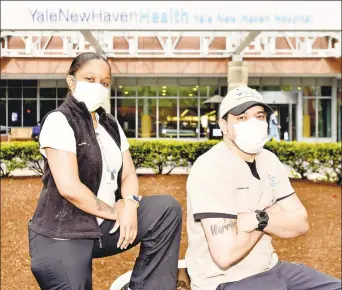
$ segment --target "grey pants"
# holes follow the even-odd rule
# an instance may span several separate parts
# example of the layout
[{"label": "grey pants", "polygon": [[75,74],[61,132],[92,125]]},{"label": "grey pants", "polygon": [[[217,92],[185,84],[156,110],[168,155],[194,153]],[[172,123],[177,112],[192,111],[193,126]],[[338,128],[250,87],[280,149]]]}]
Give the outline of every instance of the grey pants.
[{"label": "grey pants", "polygon": [[290,263],[286,262],[279,262],[273,268],[267,271],[244,279],[236,282],[225,283],[218,286],[217,290],[341,290],[341,280],[323,273],[301,264]]},{"label": "grey pants", "polygon": [[[178,202],[170,196],[143,197],[138,210],[138,232],[136,240],[127,250],[141,243],[140,253],[135,263],[129,287],[134,290],[175,290],[176,287],[182,218],[182,210]],[[106,220],[100,226],[102,234],[102,248],[99,247],[99,241],[91,239],[63,240],[57,240],[37,234],[29,228],[29,247],[31,259],[31,270],[42,290],[92,290],[92,258],[101,258],[124,252],[116,246],[119,239],[119,230],[113,234],[108,234],[115,222]],[[118,277],[112,276],[113,281]]]}]

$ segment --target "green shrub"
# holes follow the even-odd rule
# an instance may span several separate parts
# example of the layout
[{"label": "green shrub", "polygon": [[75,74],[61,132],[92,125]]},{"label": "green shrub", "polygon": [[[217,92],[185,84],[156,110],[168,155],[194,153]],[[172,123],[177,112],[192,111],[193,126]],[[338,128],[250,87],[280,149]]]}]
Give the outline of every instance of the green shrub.
[{"label": "green shrub", "polygon": [[[276,154],[281,162],[291,167],[302,179],[306,179],[309,173],[318,173],[325,176],[327,180],[334,181],[342,183],[341,172],[342,154],[341,143],[309,143],[287,142],[270,142],[266,144],[265,148]],[[206,152],[219,141],[189,141],[158,140],[150,141],[129,139],[130,146],[130,150],[134,164],[136,168],[151,168],[156,174],[169,173],[176,167],[191,167],[197,159],[200,156]],[[27,167],[40,175],[43,175],[43,166],[42,157],[39,151],[38,143],[30,141],[28,142],[6,142],[2,143],[0,156],[1,160],[6,166],[7,170],[5,172],[1,167],[1,176],[8,176],[10,172],[17,168],[23,168]]]},{"label": "green shrub", "polygon": [[[26,144],[25,143],[27,142],[1,142],[0,158],[1,162],[1,173],[0,171],[1,176],[8,176],[13,170],[17,169],[21,169],[26,167],[25,161],[24,161],[20,158],[23,148]],[[5,165],[5,169],[4,167],[3,165]]]},{"label": "green shrub", "polygon": [[2,142],[1,147],[0,159],[5,165],[7,169],[1,168],[1,176],[7,176],[15,169],[22,169],[26,167],[40,175],[44,174],[43,173],[43,162],[42,157],[39,151],[39,146],[37,142],[31,141],[24,142]]},{"label": "green shrub", "polygon": [[23,147],[20,158],[25,162],[27,167],[39,175],[42,176],[44,172],[43,158],[39,150],[39,145],[37,142],[33,141],[28,141],[24,147],[23,145]]}]

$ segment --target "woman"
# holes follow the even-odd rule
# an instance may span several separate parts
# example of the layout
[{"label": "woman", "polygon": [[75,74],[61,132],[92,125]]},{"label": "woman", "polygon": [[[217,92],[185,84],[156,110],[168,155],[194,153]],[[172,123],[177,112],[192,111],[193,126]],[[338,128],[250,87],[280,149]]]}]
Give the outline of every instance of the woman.
[{"label": "woman", "polygon": [[138,191],[138,180],[129,150],[129,144],[120,126],[114,117],[106,113],[102,106],[109,93],[111,74],[110,66],[106,59],[95,53],[85,53],[76,57],[73,61],[66,79],[70,92],[61,106],[47,115],[42,122],[42,128],[40,136],[40,150],[44,157],[45,171],[43,178],[43,186],[35,213],[29,224],[29,244],[31,260],[31,269],[41,289],[92,289],[92,258],[99,258],[117,254],[133,247],[141,242],[141,250],[135,264],[129,288],[133,290],[139,289],[150,290],[157,289],[174,290],[176,286],[181,227],[181,206],[170,196],[158,196],[139,198]]}]

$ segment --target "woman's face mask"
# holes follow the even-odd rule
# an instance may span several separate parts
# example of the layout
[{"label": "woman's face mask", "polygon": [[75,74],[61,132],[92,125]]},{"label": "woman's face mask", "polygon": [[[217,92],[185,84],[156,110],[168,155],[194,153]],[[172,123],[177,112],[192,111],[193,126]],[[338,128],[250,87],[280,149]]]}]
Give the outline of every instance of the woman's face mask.
[{"label": "woman's face mask", "polygon": [[259,120],[254,117],[246,121],[232,125],[235,132],[235,136],[234,141],[237,146],[243,151],[250,154],[255,154],[260,152],[267,141],[268,140],[268,136],[267,132],[268,126],[267,122]]},{"label": "woman's face mask", "polygon": [[103,105],[109,93],[109,90],[100,84],[98,83],[80,82],[76,80],[73,76],[71,76],[76,84],[76,87],[73,93],[73,96],[80,102],[84,102],[89,111],[89,112],[93,112]]}]

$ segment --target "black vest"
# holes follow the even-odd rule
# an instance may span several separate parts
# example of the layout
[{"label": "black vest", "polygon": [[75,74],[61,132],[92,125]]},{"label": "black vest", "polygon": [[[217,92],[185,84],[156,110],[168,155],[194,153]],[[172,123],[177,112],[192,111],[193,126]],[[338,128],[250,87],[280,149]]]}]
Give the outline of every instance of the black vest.
[{"label": "black vest", "polygon": [[[54,238],[72,239],[87,238],[101,238],[101,233],[95,216],[84,212],[72,204],[60,195],[51,172],[46,158],[44,158],[44,174],[42,178],[43,184],[43,188],[39,198],[37,207],[31,222],[31,228],[36,232],[43,235]],[[102,162],[101,151],[98,143],[96,137],[91,116],[87,108],[83,102],[78,102],[73,96],[68,96],[64,103],[57,109],[51,112],[59,111],[64,114],[75,135],[77,150],[77,160],[80,180],[84,184],[97,196],[102,176]],[[106,130],[121,149],[120,135],[116,119],[111,115],[106,113],[102,107],[96,111],[99,116],[99,122]],[[116,200],[121,199],[121,188],[122,166],[118,174],[118,190],[115,192]],[[42,122],[42,129],[43,127],[47,115]]]}]

